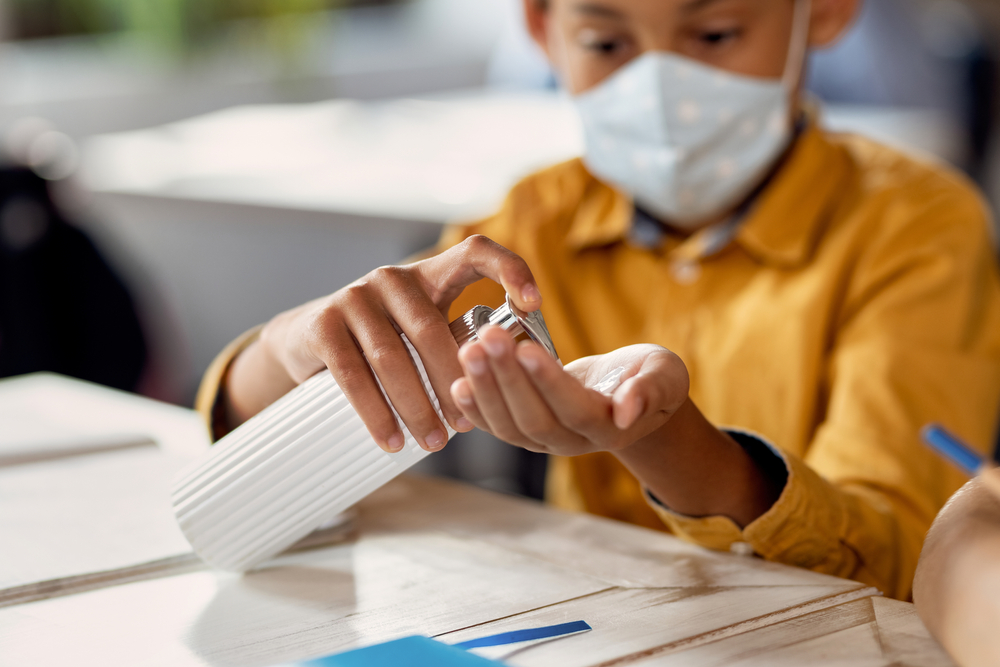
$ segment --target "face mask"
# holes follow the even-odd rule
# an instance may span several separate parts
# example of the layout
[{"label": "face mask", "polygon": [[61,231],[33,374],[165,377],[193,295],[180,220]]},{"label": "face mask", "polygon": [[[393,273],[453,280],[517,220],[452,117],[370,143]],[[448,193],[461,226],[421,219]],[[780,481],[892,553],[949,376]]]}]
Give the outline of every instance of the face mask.
[{"label": "face mask", "polygon": [[799,78],[807,44],[810,9],[810,0],[796,0],[794,24],[785,74],[781,80],[768,80],[738,75],[670,53],[651,52],[634,59],[603,82],[574,98],[585,132],[585,165],[593,175],[632,196],[637,205],[679,228],[690,228],[737,205],[760,183],[789,144],[792,136],[791,100]]}]

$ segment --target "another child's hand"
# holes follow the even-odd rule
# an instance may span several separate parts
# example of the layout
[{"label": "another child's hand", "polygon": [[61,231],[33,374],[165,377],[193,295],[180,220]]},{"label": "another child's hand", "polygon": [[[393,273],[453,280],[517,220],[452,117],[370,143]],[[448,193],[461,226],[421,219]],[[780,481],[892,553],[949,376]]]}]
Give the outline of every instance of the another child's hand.
[{"label": "another child's hand", "polygon": [[483,236],[475,236],[433,258],[403,266],[381,267],[337,292],[276,316],[263,330],[259,342],[239,356],[230,374],[228,401],[237,423],[258,411],[297,384],[328,367],[380,447],[393,452],[403,447],[402,433],[373,375],[373,369],[407,428],[423,447],[432,451],[442,448],[447,440],[445,425],[441,423],[423,388],[422,381],[398,332],[405,333],[423,360],[443,413],[455,430],[466,431],[473,428],[450,398],[449,387],[463,373],[457,359],[458,347],[449,329],[448,309],[465,287],[485,277],[502,285],[518,308],[534,312],[542,301],[529,268],[520,257]]},{"label": "another child's hand", "polygon": [[[493,327],[480,331],[480,341],[464,346],[459,355],[465,375],[451,384],[451,396],[472,423],[505,441],[533,451],[569,456],[599,451],[620,451],[662,427],[687,400],[689,380],[686,368],[677,355],[657,345],[634,345],[603,355],[580,359],[563,368],[535,344],[524,342],[517,345],[505,332]],[[592,389],[606,374],[620,367],[625,367],[622,384],[608,397]]]},{"label": "another child's hand", "polygon": [[1000,501],[1000,468],[994,468],[981,473],[981,484],[987,489]]}]

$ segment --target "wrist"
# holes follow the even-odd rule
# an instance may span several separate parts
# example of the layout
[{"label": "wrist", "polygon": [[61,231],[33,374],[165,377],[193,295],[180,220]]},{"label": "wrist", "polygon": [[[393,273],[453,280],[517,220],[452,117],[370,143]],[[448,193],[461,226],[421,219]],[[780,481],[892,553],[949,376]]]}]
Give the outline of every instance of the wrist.
[{"label": "wrist", "polygon": [[229,429],[235,428],[295,387],[296,383],[268,349],[262,338],[254,341],[239,353],[233,360],[223,379],[221,397],[224,417]]},{"label": "wrist", "polygon": [[712,425],[689,398],[668,422],[648,436],[616,453],[619,459],[637,478],[653,496],[672,511],[692,517],[727,516],[743,528],[771,508],[780,494],[781,486],[773,482],[748,451],[731,436]]}]

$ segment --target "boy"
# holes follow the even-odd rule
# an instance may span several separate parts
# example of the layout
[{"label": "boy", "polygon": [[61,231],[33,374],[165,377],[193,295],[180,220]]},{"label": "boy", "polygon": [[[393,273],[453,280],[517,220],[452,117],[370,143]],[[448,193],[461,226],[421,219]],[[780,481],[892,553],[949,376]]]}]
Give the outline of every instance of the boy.
[{"label": "boy", "polygon": [[[446,430],[431,407],[396,329],[405,332],[423,359],[446,419],[459,432],[478,426],[515,445],[552,454],[547,493],[553,503],[663,530],[711,548],[752,550],[762,557],[875,584],[889,595],[907,599],[924,533],[940,506],[962,482],[919,443],[918,430],[925,422],[941,421],[984,450],[992,437],[1000,390],[1000,292],[982,203],[962,178],[940,167],[921,164],[861,139],[827,135],[800,101],[801,70],[808,46],[827,46],[846,29],[857,9],[857,0],[525,0],[528,27],[576,101],[587,136],[586,156],[536,174],[515,187],[495,217],[447,232],[435,257],[404,266],[384,267],[331,295],[284,313],[227,349],[206,376],[199,404],[222,434],[308,377],[329,367],[381,447],[392,452],[403,446],[402,434],[371,373],[377,374],[411,434],[429,451],[444,447]],[[459,351],[447,329],[447,320],[475,304],[498,305],[505,290],[524,311],[541,307],[566,367],[492,329]],[[608,371],[624,366],[626,379],[610,398],[588,389]]]}]

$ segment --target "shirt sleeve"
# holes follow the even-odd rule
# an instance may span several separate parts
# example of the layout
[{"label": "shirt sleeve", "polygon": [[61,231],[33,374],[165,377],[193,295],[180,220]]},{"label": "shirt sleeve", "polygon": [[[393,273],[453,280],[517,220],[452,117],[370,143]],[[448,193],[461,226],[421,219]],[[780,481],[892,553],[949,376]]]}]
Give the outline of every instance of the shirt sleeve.
[{"label": "shirt sleeve", "polygon": [[259,338],[262,325],[250,329],[228,344],[214,359],[204,374],[195,399],[195,410],[202,416],[213,442],[224,436],[228,430],[224,416],[224,404],[220,399],[225,387],[229,369],[237,356]]},{"label": "shirt sleeve", "polygon": [[770,510],[742,530],[726,517],[685,517],[651,501],[653,507],[675,535],[711,548],[727,549],[735,542],[747,542],[761,557],[875,585],[892,598],[910,598],[913,577],[924,536],[937,512],[965,479],[920,442],[919,429],[929,422],[940,422],[985,453],[991,451],[1000,399],[1000,284],[985,212],[974,195],[961,190],[963,196],[937,196],[916,210],[885,210],[885,228],[868,240],[844,286],[843,304],[833,331],[824,374],[825,412],[803,457],[771,447],[784,464],[788,476],[780,497]]}]

